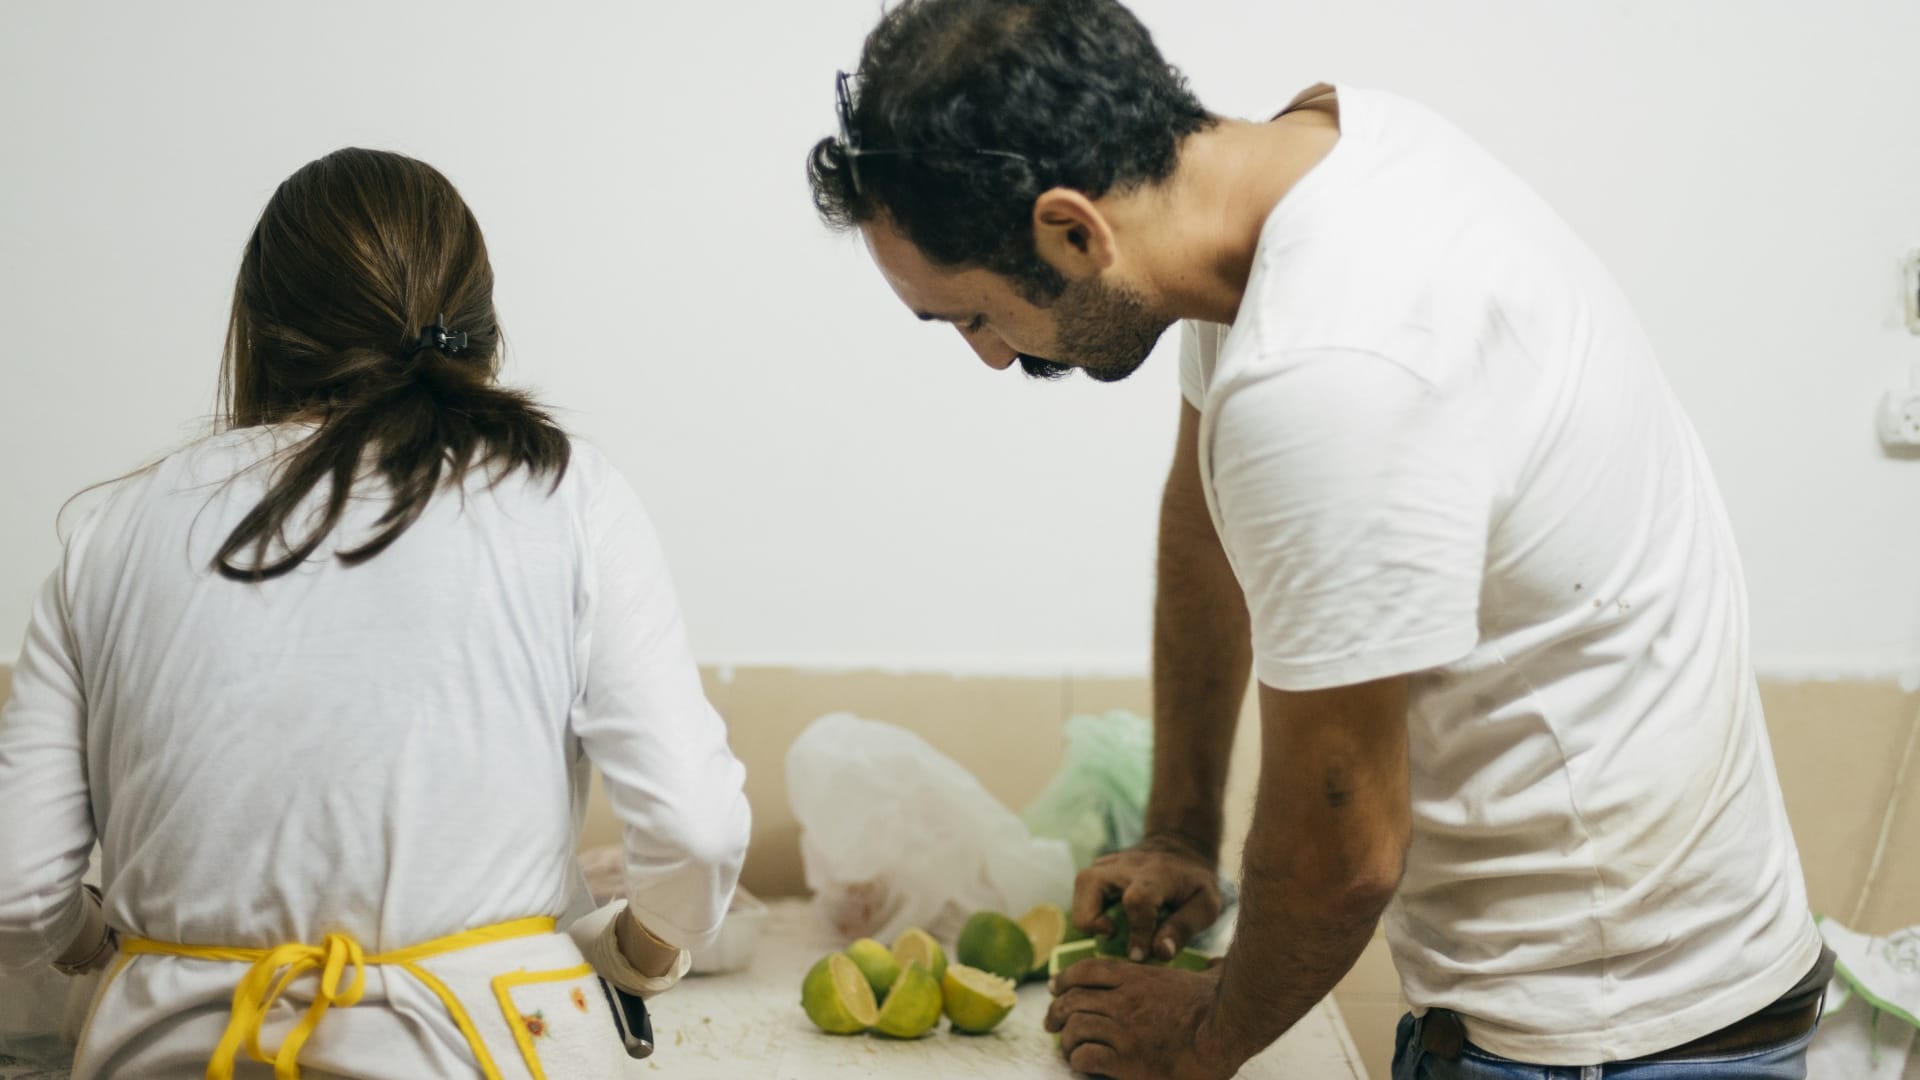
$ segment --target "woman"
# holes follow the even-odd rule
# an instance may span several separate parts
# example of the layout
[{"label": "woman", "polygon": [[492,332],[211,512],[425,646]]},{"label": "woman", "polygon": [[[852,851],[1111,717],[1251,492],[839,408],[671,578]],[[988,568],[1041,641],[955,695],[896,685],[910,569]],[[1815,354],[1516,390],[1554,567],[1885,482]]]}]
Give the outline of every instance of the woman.
[{"label": "woman", "polygon": [[[495,385],[500,343],[488,257],[477,223],[454,188],[430,166],[395,154],[348,148],[302,167],[271,198],[242,257],[222,375],[223,431],[124,481],[77,529],[34,611],[0,741],[0,965],[84,971],[114,959],[77,1051],[76,1078],[261,1075],[323,1077],[613,1077],[624,1055],[599,975],[641,996],[668,987],[718,928],[734,889],[749,829],[742,770],[702,692],[656,538],[632,490],[597,451],[572,441],[524,395]],[[554,928],[576,899],[573,853],[590,762],[599,768],[624,829],[629,907],[577,941]],[[96,837],[103,849],[104,899],[80,885]]]}]

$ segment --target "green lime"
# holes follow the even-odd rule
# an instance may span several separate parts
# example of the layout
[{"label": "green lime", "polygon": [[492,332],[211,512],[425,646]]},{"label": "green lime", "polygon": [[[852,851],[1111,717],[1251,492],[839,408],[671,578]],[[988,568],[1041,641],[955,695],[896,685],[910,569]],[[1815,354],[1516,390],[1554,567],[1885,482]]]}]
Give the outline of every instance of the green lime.
[{"label": "green lime", "polygon": [[960,964],[977,968],[1016,982],[1026,977],[1034,968],[1033,942],[1017,922],[998,912],[978,912],[967,921],[956,943],[956,958]]},{"label": "green lime", "polygon": [[905,930],[893,945],[892,956],[902,971],[915,962],[919,962],[938,981],[943,978],[948,966],[946,953],[935,939],[925,931],[916,927]]},{"label": "green lime", "polygon": [[878,1015],[874,1028],[879,1033],[899,1039],[914,1039],[926,1034],[938,1023],[944,1004],[942,987],[919,962],[914,962],[899,976]]},{"label": "green lime", "polygon": [[1047,975],[1047,963],[1055,948],[1067,939],[1068,922],[1064,913],[1057,905],[1043,904],[1033,908],[1016,921],[1027,935],[1032,946],[1033,966],[1028,973],[1028,979]]},{"label": "green lime", "polygon": [[824,1031],[834,1034],[854,1034],[872,1027],[877,1020],[878,1010],[871,986],[858,967],[844,954],[836,953],[823,958],[812,967],[803,981],[801,1003],[809,1019]]},{"label": "green lime", "polygon": [[942,985],[945,1011],[955,1031],[971,1034],[983,1034],[989,1032],[1009,1015],[1017,1003],[1014,981],[969,966],[956,964],[949,968]]},{"label": "green lime", "polygon": [[846,954],[862,972],[871,986],[877,999],[883,999],[901,973],[901,966],[885,946],[872,938],[863,938],[856,941],[845,950]]}]

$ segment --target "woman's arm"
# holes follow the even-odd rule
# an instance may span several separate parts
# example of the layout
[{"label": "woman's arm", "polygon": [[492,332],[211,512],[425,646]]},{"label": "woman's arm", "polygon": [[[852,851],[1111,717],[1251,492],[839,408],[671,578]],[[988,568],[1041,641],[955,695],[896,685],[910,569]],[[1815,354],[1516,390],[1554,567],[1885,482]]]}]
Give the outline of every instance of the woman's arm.
[{"label": "woman's arm", "polygon": [[590,760],[602,772],[611,807],[623,826],[628,909],[611,929],[629,966],[650,977],[670,972],[683,949],[704,947],[715,938],[733,895],[746,848],[751,819],[743,790],[744,769],[731,752],[724,723],[705,699],[664,559],[650,522],[624,479],[608,468],[597,491],[589,525],[594,545],[590,649],[586,658],[585,694],[573,724]]},{"label": "woman's arm", "polygon": [[107,929],[97,905],[81,886],[95,838],[86,765],[86,704],[71,633],[64,573],[55,573],[46,584],[34,608],[10,698],[0,715],[0,968],[35,969],[57,961],[77,964],[99,950]]}]

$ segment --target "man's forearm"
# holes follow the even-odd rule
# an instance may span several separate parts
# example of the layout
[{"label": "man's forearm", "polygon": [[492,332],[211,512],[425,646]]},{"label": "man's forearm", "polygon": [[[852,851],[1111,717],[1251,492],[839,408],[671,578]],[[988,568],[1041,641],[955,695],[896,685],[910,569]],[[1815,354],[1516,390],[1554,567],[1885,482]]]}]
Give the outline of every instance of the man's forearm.
[{"label": "man's forearm", "polygon": [[[1196,473],[1190,480],[1176,472],[1163,502],[1158,553],[1153,674],[1154,756],[1152,788],[1146,818],[1146,834],[1177,837],[1208,858],[1217,860],[1222,828],[1222,804],[1233,740],[1250,673],[1251,655],[1246,605],[1201,496]],[[1176,470],[1198,466],[1176,459]]]},{"label": "man's forearm", "polygon": [[1390,893],[1331,890],[1322,883],[1303,880],[1285,870],[1261,871],[1250,865],[1242,870],[1236,937],[1222,968],[1213,1024],[1218,1039],[1242,1061],[1274,1042],[1331,992],[1365,949]]},{"label": "man's forearm", "polygon": [[1329,992],[1359,956],[1401,879],[1411,830],[1406,729],[1408,679],[1397,677],[1349,687],[1290,694],[1261,687],[1262,763],[1259,790],[1242,870],[1237,931],[1222,971],[1212,1021],[1213,1035],[1232,1057],[1251,1056],[1280,1036]]}]

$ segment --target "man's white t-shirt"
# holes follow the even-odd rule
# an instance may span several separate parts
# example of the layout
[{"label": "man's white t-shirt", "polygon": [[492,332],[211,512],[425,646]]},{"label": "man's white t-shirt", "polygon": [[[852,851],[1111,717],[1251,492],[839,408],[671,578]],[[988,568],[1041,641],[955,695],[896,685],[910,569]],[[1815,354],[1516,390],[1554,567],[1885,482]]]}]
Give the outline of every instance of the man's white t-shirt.
[{"label": "man's white t-shirt", "polygon": [[1340,140],[1269,216],[1235,324],[1188,324],[1183,345],[1182,394],[1201,412],[1200,466],[1212,516],[1250,607],[1257,677],[1280,690],[1326,688],[1411,673],[1412,837],[1405,874],[1385,924],[1405,993],[1415,1010],[1444,1007],[1463,1015],[1471,1041],[1497,1054],[1544,1064],[1585,1064],[1640,1056],[1684,1043],[1759,1010],[1790,989],[1820,955],[1750,666],[1745,593],[1734,541],[1705,456],[1626,300],[1597,260],[1538,196],[1461,132],[1422,107],[1387,93],[1339,88]]}]

